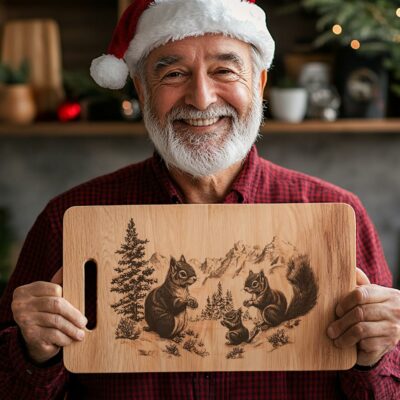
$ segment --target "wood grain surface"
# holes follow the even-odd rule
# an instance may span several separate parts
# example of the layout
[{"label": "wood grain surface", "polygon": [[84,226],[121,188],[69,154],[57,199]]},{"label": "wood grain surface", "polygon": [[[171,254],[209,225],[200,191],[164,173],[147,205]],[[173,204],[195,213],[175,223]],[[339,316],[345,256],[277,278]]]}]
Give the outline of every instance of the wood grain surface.
[{"label": "wood grain surface", "polygon": [[135,372],[192,371],[334,370],[351,368],[356,361],[356,349],[339,350],[326,335],[327,326],[335,319],[334,308],[339,299],[355,287],[355,218],[353,209],[345,204],[260,204],[256,205],[151,205],[74,207],[67,210],[64,217],[64,297],[84,313],[85,308],[84,265],[89,259],[97,263],[97,326],[86,333],[84,341],[64,348],[64,364],[72,372]]}]

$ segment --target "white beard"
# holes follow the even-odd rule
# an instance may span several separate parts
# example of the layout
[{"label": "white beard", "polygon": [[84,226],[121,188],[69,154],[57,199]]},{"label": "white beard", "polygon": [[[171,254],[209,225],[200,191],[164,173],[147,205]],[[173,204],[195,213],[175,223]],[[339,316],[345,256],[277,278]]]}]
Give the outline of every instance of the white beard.
[{"label": "white beard", "polygon": [[[263,119],[263,106],[262,99],[257,89],[253,88],[253,98],[250,110],[246,116],[240,119],[235,109],[228,105],[211,105],[206,111],[200,111],[191,106],[175,107],[168,113],[164,128],[160,123],[152,109],[150,96],[146,93],[143,115],[146,128],[156,149],[166,163],[167,167],[172,166],[195,177],[209,176],[226,169],[238,162],[244,160],[258,136],[260,126]],[[199,135],[191,132],[190,126],[184,130],[180,129],[179,133],[174,130],[173,121],[186,119],[209,119],[226,116],[230,118],[231,126],[226,133],[226,128],[223,133],[213,132]]]}]

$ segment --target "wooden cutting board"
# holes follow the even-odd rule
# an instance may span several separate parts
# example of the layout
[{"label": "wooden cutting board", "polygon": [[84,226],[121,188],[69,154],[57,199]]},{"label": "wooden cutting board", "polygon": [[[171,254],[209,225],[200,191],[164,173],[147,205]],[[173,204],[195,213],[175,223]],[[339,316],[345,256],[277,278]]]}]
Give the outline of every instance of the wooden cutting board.
[{"label": "wooden cutting board", "polygon": [[185,371],[337,370],[350,368],[356,361],[356,349],[339,350],[326,335],[327,326],[335,319],[334,309],[339,299],[355,287],[355,218],[353,208],[344,204],[262,204],[256,205],[177,205],[73,207],[66,211],[64,219],[64,297],[84,313],[85,307],[84,269],[87,261],[95,261],[97,268],[97,325],[87,333],[84,341],[64,348],[64,363],[68,370],[75,372],[140,372]]},{"label": "wooden cutting board", "polygon": [[15,20],[9,21],[5,24],[3,37],[1,58],[4,63],[17,69],[25,59],[29,62],[30,70],[30,82],[33,88],[39,114],[44,114],[50,112],[54,112],[64,98],[64,93],[62,79],[62,67],[61,48],[59,28],[56,21],[48,19],[32,19],[28,20]]}]

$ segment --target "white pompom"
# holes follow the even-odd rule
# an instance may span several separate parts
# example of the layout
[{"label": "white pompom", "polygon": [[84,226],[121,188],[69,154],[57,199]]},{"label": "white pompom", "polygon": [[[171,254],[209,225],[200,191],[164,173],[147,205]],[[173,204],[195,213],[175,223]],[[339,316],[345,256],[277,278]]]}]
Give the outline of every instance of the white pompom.
[{"label": "white pompom", "polygon": [[113,89],[120,89],[124,87],[129,73],[129,70],[124,60],[123,59],[119,59],[113,55],[102,55],[92,61],[90,69],[90,73],[92,77],[98,85],[104,88]]}]

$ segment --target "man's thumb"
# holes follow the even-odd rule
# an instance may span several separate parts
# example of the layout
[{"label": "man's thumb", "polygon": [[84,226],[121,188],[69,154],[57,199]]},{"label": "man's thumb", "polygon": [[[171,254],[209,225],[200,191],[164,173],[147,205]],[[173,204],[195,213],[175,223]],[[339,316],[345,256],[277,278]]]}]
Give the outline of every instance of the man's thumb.
[{"label": "man's thumb", "polygon": [[54,275],[51,280],[51,283],[59,284],[61,287],[63,283],[63,268],[61,267]]},{"label": "man's thumb", "polygon": [[359,268],[357,266],[356,271],[356,283],[358,286],[370,284],[370,281],[366,274]]}]

